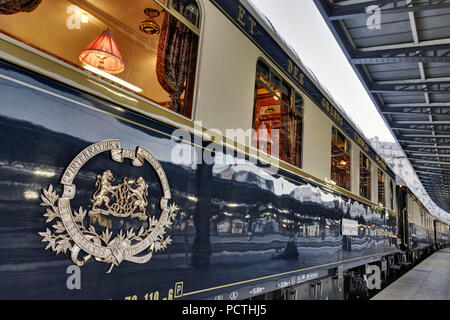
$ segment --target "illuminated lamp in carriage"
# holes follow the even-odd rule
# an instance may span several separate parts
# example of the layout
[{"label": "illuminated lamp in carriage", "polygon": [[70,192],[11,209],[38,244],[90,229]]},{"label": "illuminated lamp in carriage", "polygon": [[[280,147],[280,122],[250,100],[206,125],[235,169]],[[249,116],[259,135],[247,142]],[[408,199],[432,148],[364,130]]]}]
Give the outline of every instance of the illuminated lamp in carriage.
[{"label": "illuminated lamp in carriage", "polygon": [[124,71],[125,65],[119,49],[110,29],[108,28],[80,53],[79,60],[84,64],[89,65],[110,74],[117,74]]},{"label": "illuminated lamp in carriage", "polygon": [[81,22],[86,24],[87,23],[89,22],[89,17],[86,13],[82,13],[80,16]]},{"label": "illuminated lamp in carriage", "polygon": [[125,65],[117,44],[113,37],[111,30],[108,28],[80,53],[79,60],[81,61],[83,68],[96,74],[112,81],[135,92],[142,92],[142,89],[127,82],[117,77],[113,76],[113,74],[117,74],[123,72],[125,68]]}]

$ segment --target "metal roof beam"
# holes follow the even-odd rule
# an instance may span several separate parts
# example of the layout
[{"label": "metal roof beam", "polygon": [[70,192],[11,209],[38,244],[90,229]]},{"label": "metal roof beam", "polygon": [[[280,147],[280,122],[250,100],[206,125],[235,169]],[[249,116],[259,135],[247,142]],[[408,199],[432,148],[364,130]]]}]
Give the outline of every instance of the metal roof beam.
[{"label": "metal roof beam", "polygon": [[391,129],[394,130],[415,131],[425,132],[427,133],[431,132],[431,129],[415,128],[411,128],[410,126],[397,124],[392,124],[394,125],[390,125]]},{"label": "metal roof beam", "polygon": [[[420,41],[417,45],[413,42],[399,43],[387,45],[383,45],[370,47],[362,47],[358,48],[358,51],[365,52],[369,52],[381,50],[404,49],[409,51],[409,49],[414,49],[417,51],[424,47],[431,46],[450,45],[450,38],[440,38],[442,39],[426,40]],[[319,0],[314,0],[317,1]]]},{"label": "metal roof beam", "polygon": [[450,168],[443,168],[430,166],[422,165],[411,165],[415,168],[430,170],[433,170],[434,172],[443,171],[450,171]]},{"label": "metal roof beam", "polygon": [[404,130],[421,131],[427,133],[431,133],[432,131],[432,127],[431,129],[432,124],[428,123],[407,123],[409,124],[394,122],[390,124],[390,125],[392,129]]},{"label": "metal roof beam", "polygon": [[[430,146],[424,145],[414,145],[408,144],[404,150],[404,152],[422,151],[418,149],[431,150],[446,149],[450,149],[450,145],[434,145]],[[412,148],[414,149],[411,149]]]},{"label": "metal roof beam", "polygon": [[424,2],[413,0],[408,4],[404,5],[404,1],[396,0],[379,0],[365,3],[361,3],[343,6],[338,6],[330,3],[328,16],[331,21],[349,19],[373,14],[371,13],[367,13],[366,10],[367,6],[375,5],[379,6],[381,14],[394,14],[407,12],[446,8],[450,8],[450,0],[429,0]]},{"label": "metal roof beam", "polygon": [[450,77],[433,77],[435,78],[418,79],[414,79],[394,80],[388,80],[376,81],[375,84],[402,84],[400,85],[407,84],[420,84],[424,83],[445,82],[450,82]]},{"label": "metal roof beam", "polygon": [[383,105],[387,107],[397,108],[402,107],[400,108],[407,107],[420,107],[437,108],[450,107],[450,103],[444,102],[440,103],[400,103],[402,104],[394,103],[388,103]]},{"label": "metal roof beam", "polygon": [[442,120],[436,121],[438,120],[433,121],[427,120],[422,121],[418,120],[399,120],[394,122],[397,124],[401,124],[418,125],[427,125],[431,126],[436,125],[450,125],[450,120]]},{"label": "metal roof beam", "polygon": [[384,107],[380,109],[383,114],[403,115],[407,114],[412,115],[410,114],[425,115],[450,115],[450,108],[440,108],[442,109],[436,108],[432,109],[428,108],[412,108],[408,107],[400,108]]},{"label": "metal roof beam", "polygon": [[439,44],[421,45],[418,43],[412,43],[407,46],[403,45],[402,47],[387,49],[377,49],[370,51],[366,51],[362,49],[356,50],[352,50],[350,62],[354,64],[373,64],[388,63],[411,62],[450,62],[450,43]]},{"label": "metal roof beam", "polygon": [[411,161],[421,160],[440,161],[449,161],[450,159],[450,155],[435,155],[428,153],[424,153],[426,154],[419,154],[415,155],[411,154],[408,155],[408,159]]},{"label": "metal roof beam", "polygon": [[408,143],[419,143],[425,147],[430,148],[429,146],[432,145],[433,147],[436,143],[436,141],[419,141],[411,139],[400,138],[396,140]]},{"label": "metal roof beam", "polygon": [[401,51],[397,53],[392,53],[381,51],[376,51],[366,52],[360,51],[352,56],[350,62],[354,64],[377,64],[400,63],[449,63],[450,61],[450,57],[447,51],[445,55],[439,55],[436,49],[430,52],[416,48],[414,52],[405,52],[405,50]]},{"label": "metal roof beam", "polygon": [[[409,128],[409,132],[410,131],[420,130],[427,131],[422,134],[420,133],[410,133],[409,135],[410,137],[416,135],[418,136],[423,135],[433,135],[440,136],[447,135],[449,132],[449,130],[435,131],[433,133],[431,129],[415,128],[410,128],[409,126],[405,125],[401,125],[397,124],[398,130],[408,130],[407,128]],[[400,133],[395,136],[400,137],[407,134],[408,133]]]},{"label": "metal roof beam", "polygon": [[438,176],[449,177],[450,179],[450,174],[445,174],[433,172],[431,172],[420,170],[416,170],[416,172],[422,174],[420,175],[425,175]]},{"label": "metal roof beam", "polygon": [[442,145],[446,145],[450,146],[450,140],[441,140],[437,139],[435,140],[432,138],[419,138],[422,139],[429,139],[427,140],[416,140],[413,138],[397,138],[398,142],[404,143],[408,145],[412,143],[418,143],[423,144],[423,148],[428,149],[432,149],[436,145],[434,144]]},{"label": "metal roof beam", "polygon": [[416,159],[411,159],[410,157],[410,161],[413,161],[423,163],[435,164],[450,165],[450,162],[428,160]]},{"label": "metal roof beam", "polygon": [[436,195],[449,192],[450,190],[449,188],[445,186],[444,181],[437,181],[434,179],[430,177],[426,177],[422,176],[421,181],[425,188],[428,188],[432,190],[432,193]]},{"label": "metal roof beam", "polygon": [[407,137],[420,138],[435,138],[439,139],[439,138],[443,139],[447,138],[450,139],[450,135],[418,135],[409,134],[405,134],[401,136],[403,137]]},{"label": "metal roof beam", "polygon": [[411,159],[432,158],[450,158],[450,154],[438,154],[428,153],[412,152],[408,152],[409,156],[407,157]]},{"label": "metal roof beam", "polygon": [[392,84],[372,84],[370,87],[370,91],[374,93],[393,92],[412,92],[431,93],[435,93],[450,92],[450,82],[440,82],[428,83],[424,82],[420,84],[404,84],[400,83]]}]

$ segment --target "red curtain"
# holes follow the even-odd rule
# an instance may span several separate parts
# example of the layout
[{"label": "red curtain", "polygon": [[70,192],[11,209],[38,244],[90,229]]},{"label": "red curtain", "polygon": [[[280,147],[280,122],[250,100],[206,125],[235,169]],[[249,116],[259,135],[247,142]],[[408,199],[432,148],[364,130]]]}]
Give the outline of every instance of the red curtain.
[{"label": "red curtain", "polygon": [[15,14],[21,12],[30,12],[37,8],[41,2],[41,0],[0,0],[0,14],[8,15],[13,14]]},{"label": "red curtain", "polygon": [[[194,43],[194,39],[195,35],[182,23],[166,12],[163,23],[158,48],[158,55],[156,69],[158,80],[162,87],[169,93],[171,100],[168,108],[180,114],[187,115],[186,104],[181,102],[181,96],[185,91],[190,69],[191,54]],[[186,15],[191,12],[184,8]]]}]

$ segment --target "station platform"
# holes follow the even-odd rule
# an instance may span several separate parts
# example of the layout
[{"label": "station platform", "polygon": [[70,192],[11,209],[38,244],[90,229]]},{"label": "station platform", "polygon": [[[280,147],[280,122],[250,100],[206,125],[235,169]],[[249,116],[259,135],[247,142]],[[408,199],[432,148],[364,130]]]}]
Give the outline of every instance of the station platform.
[{"label": "station platform", "polygon": [[450,300],[450,249],[444,249],[435,253],[423,261],[396,281],[372,298],[372,300]]}]

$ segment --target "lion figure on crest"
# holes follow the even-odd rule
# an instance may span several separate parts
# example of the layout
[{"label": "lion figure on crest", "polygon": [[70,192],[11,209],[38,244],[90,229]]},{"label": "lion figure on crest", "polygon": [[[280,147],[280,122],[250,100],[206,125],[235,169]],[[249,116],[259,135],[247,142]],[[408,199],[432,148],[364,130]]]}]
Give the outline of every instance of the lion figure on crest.
[{"label": "lion figure on crest", "polygon": [[[95,186],[97,189],[91,198],[92,204],[92,208],[89,213],[89,216],[96,217],[101,214],[106,215],[112,215],[116,217],[125,218],[127,217],[136,218],[136,217],[143,221],[147,219],[146,211],[148,191],[148,185],[142,177],[137,178],[134,183],[135,189],[128,182],[126,177],[123,178],[123,183],[113,187],[112,183],[115,179],[112,172],[110,170],[106,170],[102,175],[97,175]],[[103,206],[107,209],[105,210],[99,207]],[[112,198],[114,198],[114,202],[110,203]],[[136,213],[136,210],[141,211]]]}]

